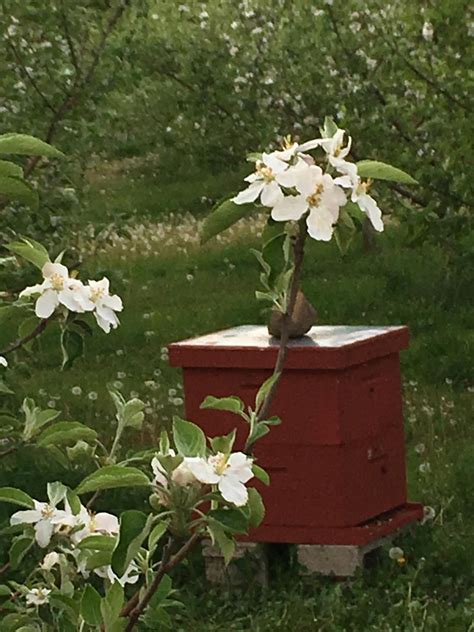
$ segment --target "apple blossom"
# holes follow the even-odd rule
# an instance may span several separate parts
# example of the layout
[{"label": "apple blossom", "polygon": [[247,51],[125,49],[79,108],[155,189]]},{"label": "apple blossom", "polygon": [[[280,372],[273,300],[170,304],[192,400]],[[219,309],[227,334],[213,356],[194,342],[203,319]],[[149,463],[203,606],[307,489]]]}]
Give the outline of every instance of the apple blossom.
[{"label": "apple blossom", "polygon": [[239,506],[245,505],[248,499],[248,493],[245,485],[253,476],[252,467],[252,459],[240,451],[229,455],[219,452],[215,455],[211,456],[206,460],[200,457],[192,457],[187,459],[190,468],[197,480],[204,484],[217,485],[220,492],[225,500]]},{"label": "apple blossom", "polygon": [[[185,486],[197,482],[195,477],[189,466],[189,458],[185,457],[182,463],[174,469],[171,476],[171,480],[180,486]],[[154,483],[159,485],[166,489],[168,488],[168,480],[165,476],[166,472],[157,457],[154,457],[151,463],[154,475]],[[168,453],[171,456],[175,457],[175,451],[171,448]]]},{"label": "apple blossom", "polygon": [[0,356],[0,366],[7,367],[8,365],[7,359],[2,356]]},{"label": "apple blossom", "polygon": [[33,588],[26,593],[26,601],[27,605],[31,605],[38,606],[46,604],[49,602],[49,595],[51,592],[51,590],[46,588]]},{"label": "apple blossom", "polygon": [[375,200],[367,192],[371,182],[364,182],[359,175],[356,164],[341,159],[334,162],[336,169],[343,175],[335,179],[335,183],[343,187],[352,189],[351,194],[351,201],[358,204],[360,208],[369,218],[375,230],[381,233],[384,229],[382,218],[382,213]]},{"label": "apple blossom", "polygon": [[59,530],[60,526],[67,525],[72,526],[72,522],[67,511],[57,509],[54,505],[34,500],[34,509],[16,512],[10,517],[10,525],[27,524],[34,524],[35,538],[38,544],[42,548],[47,547],[51,539],[54,532]]},{"label": "apple blossom", "polygon": [[245,178],[244,180],[250,183],[249,187],[238,194],[231,200],[236,204],[243,204],[253,202],[260,196],[261,202],[264,206],[272,207],[279,201],[283,199],[283,193],[280,186],[287,186],[285,176],[285,172],[289,166],[281,152],[274,152],[269,154],[263,152],[261,160],[256,161],[256,171]]},{"label": "apple blossom", "polygon": [[287,196],[275,205],[270,214],[275,221],[299,220],[308,210],[307,225],[310,236],[318,240],[329,241],[333,233],[333,225],[337,222],[339,214],[339,208],[347,202],[346,197],[342,189],[338,186],[330,175],[325,173],[316,165],[294,166],[289,174],[291,185],[295,187],[298,192],[296,196]]},{"label": "apple blossom", "polygon": [[87,310],[83,303],[87,303],[84,285],[78,280],[69,278],[69,273],[67,267],[61,264],[48,262],[42,267],[43,283],[32,286],[26,288],[20,293],[20,297],[28,297],[36,294],[40,294],[36,302],[35,309],[36,315],[40,318],[49,318],[60,304],[75,312],[83,312]]},{"label": "apple blossom", "polygon": [[46,555],[43,560],[41,564],[41,569],[48,571],[50,571],[55,565],[59,563],[60,558],[58,553],[53,551],[47,554]]},{"label": "apple blossom", "polygon": [[123,307],[121,298],[117,295],[110,295],[109,290],[110,282],[105,276],[102,280],[98,281],[89,280],[89,284],[86,288],[88,298],[91,303],[94,310],[94,315],[98,324],[105,333],[109,333],[111,328],[117,328],[120,322],[115,312],[122,311]]},{"label": "apple blossom", "polygon": [[138,581],[139,577],[139,571],[138,567],[135,562],[132,561],[125,571],[123,575],[120,577],[113,571],[110,565],[97,568],[93,571],[101,578],[108,579],[112,584],[118,582],[122,587],[128,584],[134,584]]},{"label": "apple blossom", "polygon": [[73,515],[68,504],[66,502],[66,512],[71,516],[75,527],[80,527],[79,530],[71,532],[71,539],[74,544],[77,544],[87,536],[97,533],[110,536],[115,535],[119,532],[119,521],[117,517],[106,512],[100,512],[96,514],[90,512],[87,508],[82,505],[77,515]]}]

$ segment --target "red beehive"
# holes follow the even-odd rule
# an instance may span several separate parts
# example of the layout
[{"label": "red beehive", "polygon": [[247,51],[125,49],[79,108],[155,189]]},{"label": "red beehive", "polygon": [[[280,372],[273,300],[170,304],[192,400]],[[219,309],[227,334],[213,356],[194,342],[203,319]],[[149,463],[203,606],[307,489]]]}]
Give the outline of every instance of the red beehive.
[{"label": "red beehive", "polygon": [[[291,341],[283,374],[269,414],[281,417],[282,423],[255,444],[255,455],[259,464],[267,470],[272,480],[269,488],[256,483],[264,498],[266,514],[263,524],[249,534],[249,540],[254,541],[318,544],[362,544],[392,532],[405,524],[421,517],[421,505],[407,502],[399,351],[408,347],[409,333],[406,327],[340,327],[313,327],[307,336]],[[207,394],[219,397],[237,395],[248,405],[253,405],[258,388],[272,373],[280,341],[270,337],[264,326],[243,326],[169,345],[171,365],[183,367],[186,414],[210,436],[226,434],[238,426],[236,449],[241,449],[248,431],[246,423],[231,413],[199,408]]]}]

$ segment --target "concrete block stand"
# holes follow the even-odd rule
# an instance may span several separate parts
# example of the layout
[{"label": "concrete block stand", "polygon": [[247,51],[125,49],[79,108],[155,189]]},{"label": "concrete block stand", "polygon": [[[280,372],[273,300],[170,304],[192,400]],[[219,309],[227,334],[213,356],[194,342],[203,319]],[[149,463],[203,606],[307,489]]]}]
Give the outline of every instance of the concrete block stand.
[{"label": "concrete block stand", "polygon": [[206,578],[209,583],[219,585],[238,586],[252,581],[265,588],[268,584],[268,567],[265,547],[259,543],[239,542],[236,545],[236,549],[232,561],[226,566],[220,550],[211,544],[210,540],[205,540],[202,544],[202,549],[205,565]]}]

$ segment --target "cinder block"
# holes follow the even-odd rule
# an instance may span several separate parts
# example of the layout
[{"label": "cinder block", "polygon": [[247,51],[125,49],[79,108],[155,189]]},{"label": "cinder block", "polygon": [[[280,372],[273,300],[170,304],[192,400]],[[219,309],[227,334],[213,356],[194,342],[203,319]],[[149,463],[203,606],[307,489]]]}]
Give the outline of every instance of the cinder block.
[{"label": "cinder block", "polygon": [[222,555],[219,549],[211,544],[210,540],[205,540],[202,545],[202,549],[205,565],[206,577],[209,583],[220,585],[238,586],[249,582],[249,577],[254,577],[253,581],[262,586],[266,587],[268,584],[268,566],[265,548],[261,545],[256,543],[238,542],[231,562],[226,566]]},{"label": "cinder block", "polygon": [[379,549],[388,542],[392,541],[392,537],[385,537],[373,541],[365,545],[309,545],[307,544],[297,545],[297,559],[302,568],[300,574],[305,575],[316,573],[324,575],[333,575],[337,577],[349,577],[354,575],[357,570],[364,567],[369,554]]}]

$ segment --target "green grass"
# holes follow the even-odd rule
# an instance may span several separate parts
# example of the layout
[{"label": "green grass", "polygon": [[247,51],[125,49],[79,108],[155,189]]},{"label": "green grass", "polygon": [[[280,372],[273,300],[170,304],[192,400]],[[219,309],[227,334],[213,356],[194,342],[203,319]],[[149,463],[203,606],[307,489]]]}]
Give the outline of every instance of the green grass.
[{"label": "green grass", "polygon": [[[402,353],[410,497],[435,507],[436,520],[399,539],[408,560],[402,568],[383,554],[378,564],[347,583],[315,578],[301,580],[291,559],[274,558],[271,587],[263,592],[251,582],[245,590],[209,589],[203,583],[201,562],[197,559],[176,576],[188,609],[174,611],[174,630],[223,631],[321,630],[333,632],[374,630],[388,632],[412,630],[466,632],[473,629],[474,585],[474,503],[471,496],[474,479],[474,433],[472,429],[472,395],[467,388],[473,381],[472,368],[473,346],[470,273],[463,258],[436,245],[424,244],[415,250],[404,246],[395,227],[380,238],[380,252],[365,254],[360,244],[343,260],[333,246],[312,242],[307,249],[303,289],[318,311],[320,324],[409,324],[412,334],[410,349]],[[97,334],[89,341],[86,356],[65,373],[58,373],[59,349],[54,328],[45,334],[35,353],[18,352],[11,378],[19,392],[9,405],[13,410],[25,395],[34,396],[42,406],[53,401],[64,419],[85,421],[100,430],[108,442],[114,413],[105,389],[108,383],[119,381],[126,396],[134,391],[147,402],[147,420],[143,432],[132,440],[138,445],[153,446],[160,431],[174,413],[182,413],[180,371],[170,368],[160,352],[168,342],[240,324],[265,322],[265,314],[253,294],[258,285],[258,267],[248,248],[259,244],[257,238],[244,232],[229,245],[212,243],[199,250],[190,248],[188,253],[161,252],[158,243],[146,257],[142,251],[129,256],[111,251],[85,263],[83,278],[107,272],[125,304],[121,328],[107,336]],[[0,483],[27,487],[33,493],[41,493],[45,480],[61,477],[61,466],[52,462],[32,464],[30,453],[3,460]],[[194,181],[184,193],[169,185],[166,207],[187,210],[197,185]],[[123,182],[115,190],[125,210],[134,204],[133,186],[128,193]],[[116,494],[112,500],[122,506],[134,506],[135,498]],[[0,345],[14,335],[13,324],[0,333]],[[81,385],[83,396],[72,395],[72,387]],[[98,393],[96,401],[89,398],[88,393]],[[71,478],[80,478],[80,468]]]}]

